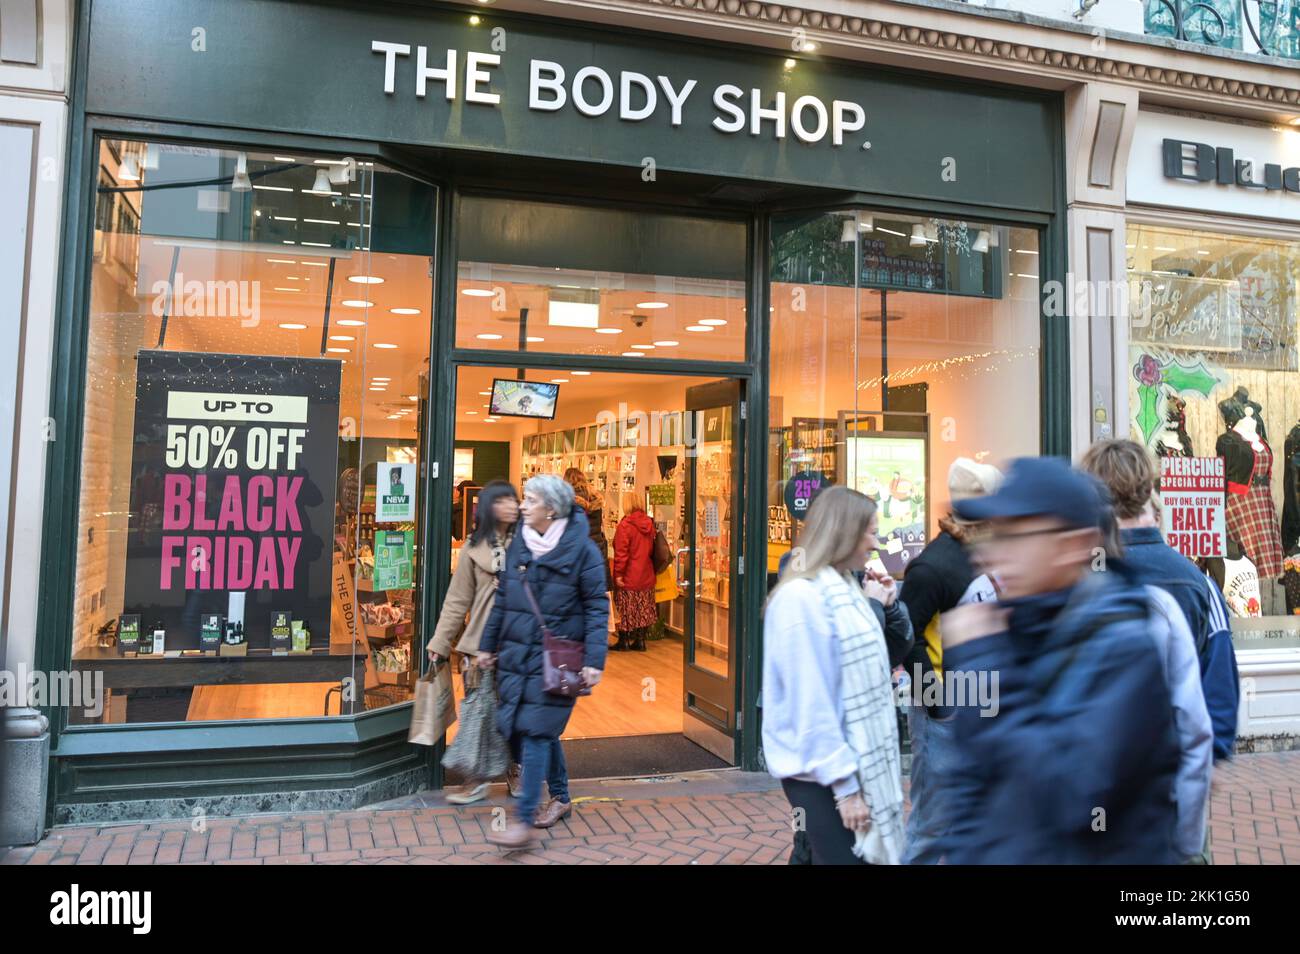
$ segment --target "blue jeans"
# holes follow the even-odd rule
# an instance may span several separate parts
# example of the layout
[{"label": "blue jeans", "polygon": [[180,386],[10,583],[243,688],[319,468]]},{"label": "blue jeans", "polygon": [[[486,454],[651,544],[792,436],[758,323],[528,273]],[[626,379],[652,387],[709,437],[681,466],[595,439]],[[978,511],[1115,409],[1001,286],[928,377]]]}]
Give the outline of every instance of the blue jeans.
[{"label": "blue jeans", "polygon": [[906,847],[902,861],[907,864],[938,864],[942,849],[941,841],[948,831],[951,819],[950,797],[947,785],[956,759],[954,735],[955,713],[941,719],[931,717],[924,706],[913,705],[908,708],[908,726],[911,739],[910,812],[906,827]]},{"label": "blue jeans", "polygon": [[562,802],[569,802],[567,767],[561,743],[558,739],[517,734],[512,740],[512,748],[516,761],[522,765],[521,788],[520,796],[517,802],[517,812],[520,820],[531,827],[539,805],[541,785],[544,778],[551,797]]}]

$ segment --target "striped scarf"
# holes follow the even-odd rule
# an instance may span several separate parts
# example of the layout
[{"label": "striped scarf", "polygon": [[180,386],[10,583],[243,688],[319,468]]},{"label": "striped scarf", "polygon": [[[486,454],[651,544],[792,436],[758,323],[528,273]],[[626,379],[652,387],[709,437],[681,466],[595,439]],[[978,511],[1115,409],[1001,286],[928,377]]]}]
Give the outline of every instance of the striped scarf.
[{"label": "striped scarf", "polygon": [[817,574],[815,581],[824,598],[830,622],[840,646],[842,694],[845,738],[857,756],[857,777],[872,818],[869,830],[856,834],[854,854],[872,864],[900,864],[903,847],[903,802],[898,731],[887,647],[877,619],[860,587],[828,566]]}]

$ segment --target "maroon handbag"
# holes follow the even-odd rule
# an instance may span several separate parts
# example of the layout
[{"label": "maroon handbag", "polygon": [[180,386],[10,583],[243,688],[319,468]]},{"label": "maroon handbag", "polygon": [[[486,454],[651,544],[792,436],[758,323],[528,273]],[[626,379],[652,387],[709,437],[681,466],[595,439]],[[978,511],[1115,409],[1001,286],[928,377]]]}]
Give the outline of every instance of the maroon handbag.
[{"label": "maroon handbag", "polygon": [[584,642],[556,636],[547,625],[526,577],[526,567],[520,567],[520,576],[525,595],[542,632],[543,688],[546,693],[568,698],[590,695],[591,691],[582,674],[585,646]]}]

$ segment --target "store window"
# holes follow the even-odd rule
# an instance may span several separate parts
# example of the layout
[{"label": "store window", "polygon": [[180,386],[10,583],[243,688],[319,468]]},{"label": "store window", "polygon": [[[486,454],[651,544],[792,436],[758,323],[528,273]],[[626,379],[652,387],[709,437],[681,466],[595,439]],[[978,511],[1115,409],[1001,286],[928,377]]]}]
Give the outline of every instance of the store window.
[{"label": "store window", "polygon": [[774,221],[771,266],[771,314],[768,573],[773,574],[796,536],[810,497],[820,486],[843,483],[872,497],[879,504],[882,564],[897,577],[938,531],[938,521],[949,512],[947,473],[959,456],[995,464],[1040,451],[1039,329],[1039,244],[1036,230],[902,214],[859,210],[785,216]]},{"label": "store window", "polygon": [[456,337],[460,348],[613,356],[742,361],[745,357],[745,296],[746,226],[741,222],[482,197],[465,197],[459,208]]},{"label": "store window", "polygon": [[434,189],[369,161],[291,152],[238,151],[212,146],[102,139],[98,144],[74,618],[73,666],[104,672],[107,705],[87,722],[122,723],[308,717],[361,711],[408,699],[420,640],[419,462],[423,451],[430,329]]},{"label": "store window", "polygon": [[[1198,562],[1222,589],[1233,616],[1234,641],[1245,649],[1300,645],[1300,357],[1297,324],[1300,243],[1134,224],[1129,224],[1126,242],[1130,283],[1130,372],[1128,376],[1131,436],[1153,450],[1168,477],[1162,482],[1162,523],[1173,544]],[[1178,457],[1222,462],[1207,472],[1209,505],[1199,509],[1179,488]]]}]

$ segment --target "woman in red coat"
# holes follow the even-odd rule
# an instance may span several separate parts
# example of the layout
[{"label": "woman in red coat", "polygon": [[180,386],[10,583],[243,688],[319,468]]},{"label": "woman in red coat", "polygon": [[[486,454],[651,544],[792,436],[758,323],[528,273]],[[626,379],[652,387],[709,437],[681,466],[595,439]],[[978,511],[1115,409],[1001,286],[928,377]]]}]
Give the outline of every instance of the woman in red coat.
[{"label": "woman in red coat", "polygon": [[614,539],[614,598],[618,616],[618,641],[611,649],[646,651],[645,640],[649,629],[657,619],[654,597],[655,573],[652,556],[656,531],[655,524],[645,511],[638,493],[624,493],[623,498],[624,516],[617,527]]}]

